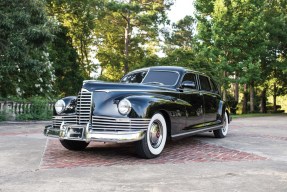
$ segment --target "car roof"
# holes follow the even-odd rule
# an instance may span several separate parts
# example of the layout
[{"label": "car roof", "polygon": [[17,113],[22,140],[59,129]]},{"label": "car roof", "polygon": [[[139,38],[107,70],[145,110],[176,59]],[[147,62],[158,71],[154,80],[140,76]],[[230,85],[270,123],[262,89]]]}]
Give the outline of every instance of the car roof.
[{"label": "car roof", "polygon": [[149,67],[138,69],[135,70],[130,72],[131,73],[137,72],[145,70],[152,70],[150,71],[157,70],[164,70],[177,71],[181,73],[188,72],[192,72],[194,73],[206,75],[204,73],[197,71],[189,69],[189,68],[177,66],[152,66],[154,67]]}]

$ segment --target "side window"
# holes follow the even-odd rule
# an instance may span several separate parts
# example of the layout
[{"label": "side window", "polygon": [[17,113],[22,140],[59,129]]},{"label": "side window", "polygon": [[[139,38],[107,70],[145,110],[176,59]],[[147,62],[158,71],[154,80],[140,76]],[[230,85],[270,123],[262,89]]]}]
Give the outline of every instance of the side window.
[{"label": "side window", "polygon": [[197,88],[197,84],[196,75],[191,73],[186,73],[183,78],[182,82],[187,81],[193,81],[195,84]]},{"label": "side window", "polygon": [[199,75],[200,82],[201,88],[201,90],[210,91],[211,91],[211,86],[208,78],[204,76]]},{"label": "side window", "polygon": [[211,81],[213,93],[214,92],[219,94],[218,86],[216,84],[214,80],[210,79]]}]

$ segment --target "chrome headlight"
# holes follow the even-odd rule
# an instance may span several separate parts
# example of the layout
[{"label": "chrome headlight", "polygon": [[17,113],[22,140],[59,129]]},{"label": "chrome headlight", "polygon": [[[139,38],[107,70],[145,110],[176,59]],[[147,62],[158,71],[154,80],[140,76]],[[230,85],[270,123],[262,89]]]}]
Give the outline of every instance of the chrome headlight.
[{"label": "chrome headlight", "polygon": [[131,110],[131,104],[129,100],[127,99],[122,99],[118,104],[118,109],[119,113],[123,115],[127,115]]},{"label": "chrome headlight", "polygon": [[63,112],[65,108],[66,104],[65,104],[64,100],[60,99],[62,100],[58,100],[55,104],[55,110],[57,114],[59,114]]}]

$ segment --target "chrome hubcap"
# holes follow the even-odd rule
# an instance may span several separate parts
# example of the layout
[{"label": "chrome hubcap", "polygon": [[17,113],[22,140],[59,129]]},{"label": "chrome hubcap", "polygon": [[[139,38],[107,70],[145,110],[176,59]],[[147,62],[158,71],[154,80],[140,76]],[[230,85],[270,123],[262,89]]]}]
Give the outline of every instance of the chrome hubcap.
[{"label": "chrome hubcap", "polygon": [[154,121],[151,126],[149,134],[149,139],[151,144],[153,148],[155,148],[159,147],[162,141],[163,137],[163,129],[162,125],[160,121]]}]

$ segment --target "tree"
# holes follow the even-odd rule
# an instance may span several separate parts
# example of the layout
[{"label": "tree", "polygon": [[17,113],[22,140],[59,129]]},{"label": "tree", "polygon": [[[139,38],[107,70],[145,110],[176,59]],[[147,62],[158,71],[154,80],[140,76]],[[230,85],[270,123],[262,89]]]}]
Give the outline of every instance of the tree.
[{"label": "tree", "polygon": [[[287,15],[286,11],[287,7],[287,2],[283,1],[266,1],[264,9],[264,13],[265,29],[268,33],[268,37],[267,48],[266,54],[262,56],[262,79],[264,79],[264,88],[269,90],[269,94],[273,96],[273,111],[275,112],[277,111],[276,96],[283,95],[287,94],[287,87],[286,89],[287,81],[287,51]],[[264,94],[263,97],[267,97]]]},{"label": "tree", "polygon": [[50,60],[52,61],[55,72],[55,81],[53,85],[53,89],[57,95],[63,96],[76,95],[80,89],[82,85],[84,79],[80,72],[80,66],[78,62],[78,55],[76,51],[72,45],[72,38],[67,35],[68,31],[67,27],[60,26],[58,31],[54,34],[55,36],[53,42],[51,42],[49,48]]},{"label": "tree", "polygon": [[84,78],[89,78],[91,74],[95,69],[95,66],[91,56],[93,44],[95,40],[95,35],[94,37],[93,31],[95,27],[95,20],[101,7],[102,0],[80,0],[82,1],[74,0],[48,0],[47,6],[50,15],[57,18],[57,19],[62,25],[68,29],[67,35],[72,39],[72,43],[73,47],[77,50],[78,56],[78,62],[80,66],[80,71],[79,71]]},{"label": "tree", "polygon": [[[229,83],[235,83],[248,84],[250,89],[250,111],[254,113],[254,86],[260,81],[261,75],[261,56],[266,52],[267,33],[264,29],[264,22],[263,18],[264,2],[262,1],[219,0],[213,0],[213,7],[204,0],[198,2],[199,8],[204,11],[208,11],[207,13],[199,11],[198,17],[199,19],[199,40],[209,46],[210,46],[210,51],[216,56],[216,60],[215,60],[222,72],[224,87],[228,88]],[[208,9],[204,9],[203,3],[207,3]],[[202,25],[208,22],[208,29]],[[226,94],[224,91],[224,99]]]},{"label": "tree", "polygon": [[0,0],[0,13],[1,17],[0,24],[0,61],[1,65],[0,70],[0,95],[3,97],[19,95],[25,97],[29,97],[35,95],[46,95],[51,93],[53,80],[54,76],[53,71],[52,64],[49,59],[49,55],[47,49],[47,45],[52,39],[52,34],[55,27],[54,23],[50,20],[48,18],[45,12],[44,1],[40,0],[28,0],[24,1],[20,0]]},{"label": "tree", "polygon": [[97,20],[99,27],[95,29],[95,34],[97,38],[97,57],[101,65],[104,76],[113,77],[109,74],[113,74],[114,79],[118,79],[118,78],[132,69],[142,65],[141,64],[145,57],[153,58],[155,57],[156,47],[158,44],[158,37],[159,25],[165,23],[167,19],[165,10],[168,9],[172,2],[165,0],[158,0],[154,1],[148,0],[129,0],[127,1],[107,1],[102,12],[102,17]]},{"label": "tree", "polygon": [[161,59],[161,65],[176,65],[186,67],[200,71],[205,73],[209,75],[216,75],[215,70],[211,67],[210,62],[206,62],[206,57],[199,51],[200,47],[196,43],[195,35],[196,19],[191,16],[187,16],[177,22],[172,24],[172,32],[165,32],[165,41],[164,52],[166,56]]}]

